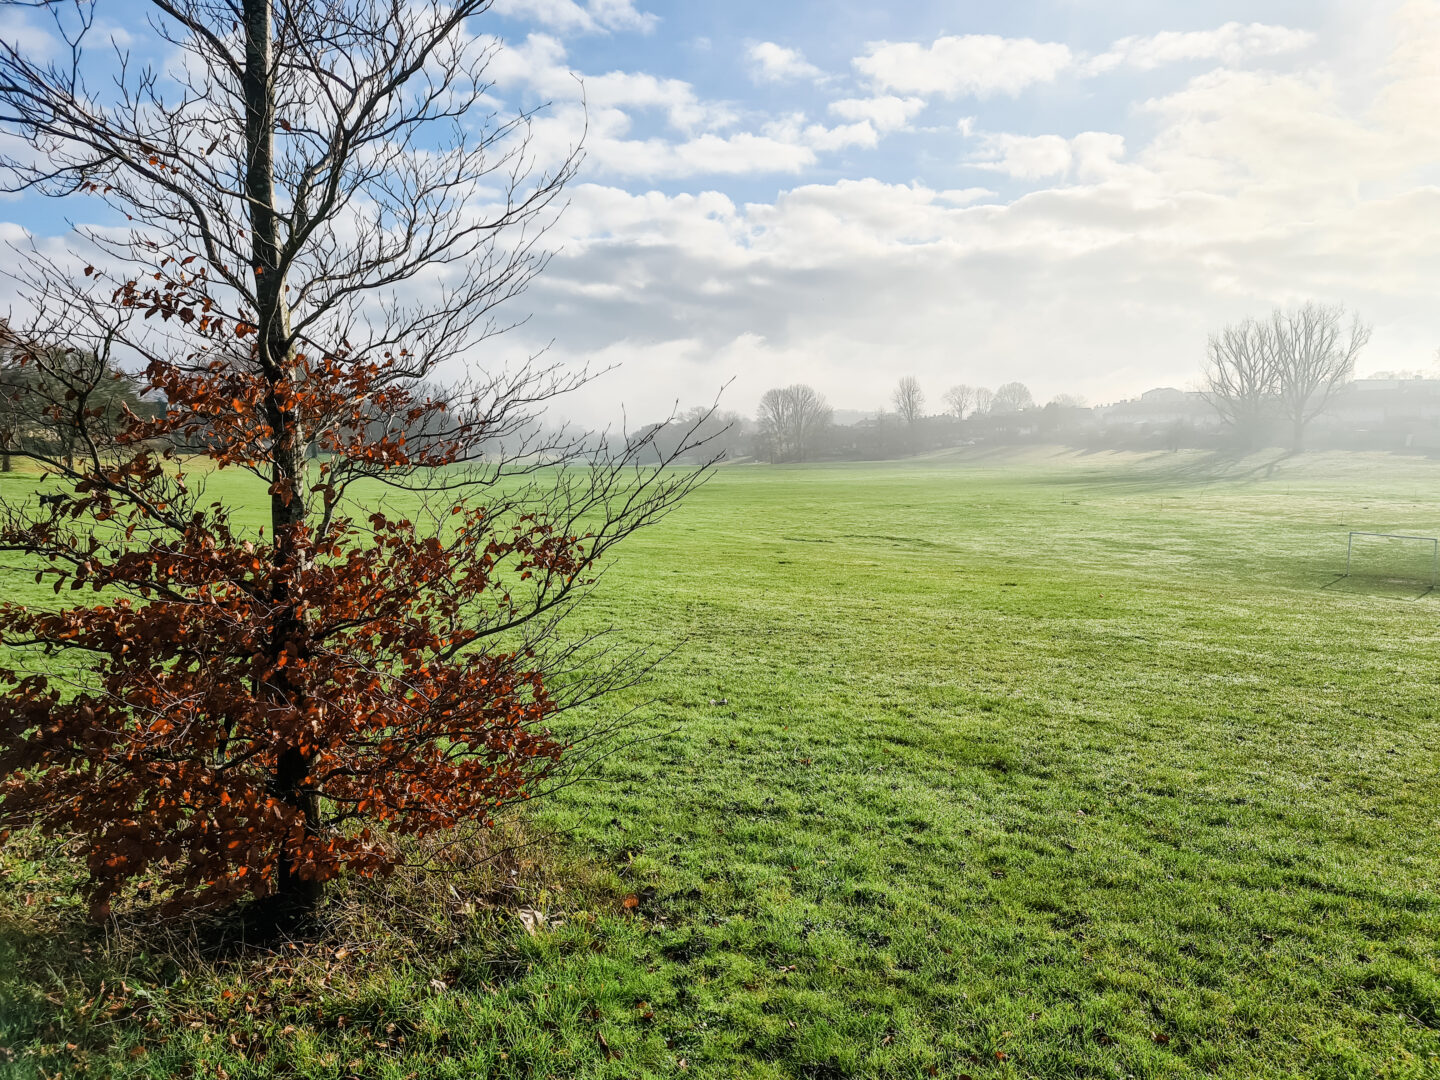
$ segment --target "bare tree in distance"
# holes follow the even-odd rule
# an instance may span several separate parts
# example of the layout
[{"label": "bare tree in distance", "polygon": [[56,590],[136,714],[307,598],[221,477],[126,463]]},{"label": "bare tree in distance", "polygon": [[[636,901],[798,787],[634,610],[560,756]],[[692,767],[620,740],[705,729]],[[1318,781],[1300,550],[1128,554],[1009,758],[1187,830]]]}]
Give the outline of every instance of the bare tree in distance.
[{"label": "bare tree in distance", "polygon": [[974,392],[973,415],[981,415],[988,414],[992,409],[995,395],[993,391],[986,387],[977,387]]},{"label": "bare tree in distance", "polygon": [[767,447],[772,462],[805,461],[813,452],[817,439],[831,423],[833,411],[824,398],[808,385],[794,384],[786,387],[769,389],[761,398],[757,418],[761,436]]},{"label": "bare tree in distance", "polygon": [[[500,114],[490,93],[499,43],[474,25],[491,0],[234,0],[150,0],[142,6],[170,53],[162,72],[92,44],[97,6],[87,0],[8,4],[45,10],[61,47],[44,57],[9,32],[0,37],[0,182],[6,190],[96,200],[124,225],[77,230],[84,254],[73,269],[35,249],[22,253],[28,325],[13,328],[30,372],[63,391],[40,412],[76,424],[75,441],[10,445],[68,489],[57,505],[9,495],[0,506],[0,548],[34,560],[52,580],[104,591],[100,607],[0,604],[0,627],[11,653],[0,679],[0,841],[17,825],[85,835],[97,912],[129,877],[152,872],[177,897],[279,896],[303,909],[343,866],[378,873],[405,854],[397,838],[488,822],[500,807],[545,789],[559,757],[582,762],[604,732],[551,738],[550,718],[628,680],[628,666],[561,622],[614,544],[662,515],[695,484],[699,471],[659,469],[644,440],[613,454],[602,440],[540,424],[545,404],[588,377],[538,359],[445,387],[438,380],[511,325],[496,315],[547,263],[543,240],[581,160],[576,146],[539,165],[528,112]],[[254,477],[268,513],[263,531],[230,522],[233,509],[183,464],[192,454]],[[157,416],[111,425],[102,398],[122,362],[169,403]],[[63,689],[19,669],[40,651],[72,655]]]},{"label": "bare tree in distance", "polygon": [[733,461],[745,456],[747,444],[751,441],[751,420],[737,413],[718,409],[715,405],[702,405],[680,410],[666,421],[646,426],[634,435],[634,440],[650,443],[649,459],[657,464],[672,464],[684,460],[710,462]]},{"label": "bare tree in distance", "polygon": [[908,426],[913,426],[922,418],[925,399],[924,393],[918,379],[913,374],[902,377],[892,395],[892,401],[901,420]]},{"label": "bare tree in distance", "polygon": [[1005,384],[998,388],[990,405],[990,412],[999,415],[1014,415],[1034,407],[1033,397],[1027,386],[1020,382],[1014,381]]},{"label": "bare tree in distance", "polygon": [[1232,429],[1244,448],[1254,448],[1262,437],[1272,412],[1276,394],[1278,365],[1275,328],[1272,322],[1248,318],[1211,335],[1207,344],[1207,357],[1201,394]]},{"label": "bare tree in distance", "polygon": [[1295,309],[1273,311],[1270,320],[1270,334],[1273,339],[1273,385],[1280,413],[1290,424],[1292,449],[1303,450],[1305,431],[1309,424],[1327,408],[1337,392],[1353,378],[1357,356],[1370,339],[1372,329],[1353,314],[1348,319],[1343,305],[1329,305],[1311,301]]},{"label": "bare tree in distance", "polygon": [[943,396],[947,411],[957,419],[963,419],[976,403],[977,389],[966,384],[958,384],[949,388]]}]

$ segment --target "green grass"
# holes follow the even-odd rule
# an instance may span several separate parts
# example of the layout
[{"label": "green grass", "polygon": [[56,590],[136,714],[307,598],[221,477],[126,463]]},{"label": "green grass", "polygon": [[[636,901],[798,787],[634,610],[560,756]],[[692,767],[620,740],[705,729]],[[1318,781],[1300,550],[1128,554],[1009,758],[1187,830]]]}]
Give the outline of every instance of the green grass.
[{"label": "green grass", "polygon": [[[8,858],[0,929],[0,1075],[477,1077],[1440,1076],[1440,852],[1435,674],[1440,599],[1393,572],[1339,581],[1348,529],[1440,534],[1440,463],[1374,454],[1221,462],[1205,455],[1081,456],[1055,452],[877,465],[726,469],[662,526],[632,541],[583,616],[590,626],[615,623],[626,640],[676,648],[649,685],[608,703],[609,714],[638,706],[637,742],[605,763],[598,779],[535,807],[526,828],[562,831],[543,858],[476,885],[474,910],[416,883],[413,918],[380,901],[336,921],[332,937],[282,955],[187,962],[173,951],[84,937],[46,859]],[[559,926],[530,937],[512,911],[523,901]]]}]

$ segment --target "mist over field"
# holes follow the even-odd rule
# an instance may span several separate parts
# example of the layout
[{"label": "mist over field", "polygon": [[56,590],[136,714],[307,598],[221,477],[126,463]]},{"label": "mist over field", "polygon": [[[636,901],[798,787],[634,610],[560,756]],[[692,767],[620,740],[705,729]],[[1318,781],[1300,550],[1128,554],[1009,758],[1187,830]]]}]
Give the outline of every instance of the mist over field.
[{"label": "mist over field", "polygon": [[1283,0],[681,4],[670,0],[64,0],[0,3],[0,586],[0,1079],[311,1080],[1230,1078],[1440,1077],[1440,289],[1440,0]]}]

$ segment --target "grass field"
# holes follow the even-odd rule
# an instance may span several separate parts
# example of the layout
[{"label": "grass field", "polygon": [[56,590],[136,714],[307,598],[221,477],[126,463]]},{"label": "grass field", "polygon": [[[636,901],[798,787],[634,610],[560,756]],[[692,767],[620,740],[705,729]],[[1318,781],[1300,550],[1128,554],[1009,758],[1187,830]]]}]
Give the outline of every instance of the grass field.
[{"label": "grass field", "polygon": [[[505,905],[414,899],[415,947],[397,953],[373,913],[371,937],[193,964],[159,949],[139,955],[78,929],[50,863],[7,857],[0,958],[0,1076],[293,1077],[1409,1077],[1440,1076],[1440,770],[1436,682],[1440,596],[1396,569],[1340,580],[1347,530],[1440,534],[1440,462],[1375,455],[1262,456],[1233,463],[1202,455],[1094,456],[1041,452],[878,465],[726,468],[663,525],[633,540],[583,618],[619,626],[625,639],[677,647],[650,684],[605,706],[638,711],[637,743],[604,764],[600,778],[536,806],[525,828],[562,834],[516,865]],[[530,935],[512,911],[520,903],[542,910],[552,926]]]}]

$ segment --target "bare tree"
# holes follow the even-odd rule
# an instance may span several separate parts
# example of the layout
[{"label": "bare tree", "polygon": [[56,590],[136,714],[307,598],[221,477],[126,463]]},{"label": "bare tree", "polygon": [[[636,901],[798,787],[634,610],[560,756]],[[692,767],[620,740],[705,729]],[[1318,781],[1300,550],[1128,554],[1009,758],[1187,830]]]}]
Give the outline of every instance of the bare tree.
[{"label": "bare tree", "polygon": [[[235,624],[258,642],[244,670],[275,673],[236,683],[223,737],[168,748],[214,778],[204,796],[219,795],[244,728],[246,769],[269,770],[262,786],[300,830],[285,835],[271,888],[307,903],[320,879],[296,851],[322,847],[348,766],[320,772],[315,741],[289,719],[326,711],[325,690],[302,690],[300,665],[287,663],[299,641],[315,656],[337,656],[355,644],[355,621],[331,621],[306,583],[346,551],[373,562],[406,529],[450,536],[462,507],[476,575],[490,567],[483,533],[576,538],[584,564],[524,573],[497,606],[452,576],[438,573],[416,587],[411,604],[444,617],[435,669],[466,678],[504,648],[559,681],[546,710],[584,701],[623,678],[612,669],[584,678],[588,637],[562,638],[558,621],[595,576],[586,569],[632,531],[655,520],[696,482],[698,472],[658,469],[643,439],[612,456],[607,442],[537,423],[546,403],[587,377],[538,359],[507,369],[476,370],[477,348],[510,326],[496,315],[547,263],[542,241],[581,159],[576,146],[540,163],[528,112],[497,113],[489,71],[500,45],[472,25],[491,0],[234,0],[149,0],[144,6],[169,55],[163,72],[92,45],[96,6],[89,0],[12,2],[48,13],[61,46],[42,57],[12,33],[0,34],[0,180],[6,190],[99,200],[129,226],[78,229],[75,269],[33,248],[10,261],[27,290],[28,325],[14,329],[31,370],[62,390],[43,415],[74,418],[75,440],[17,448],[73,490],[79,510],[63,517],[31,501],[0,505],[0,549],[23,552],[60,576],[96,574],[96,529],[113,557],[102,582],[128,611],[175,614],[174,626],[215,604],[211,583],[196,591],[127,552],[248,551],[227,588],[254,608]],[[227,524],[227,509],[162,454],[212,453],[218,465],[253,472],[267,494],[268,520],[260,543]],[[150,430],[133,415],[117,436],[94,403],[108,375],[126,364],[172,403]],[[72,616],[5,609],[8,645],[91,650],[93,684],[77,689],[103,700],[106,647],[72,635],[56,642],[12,629],[26,620]],[[183,649],[221,648],[209,637],[155,641],[154,674],[190,671]],[[378,681],[427,672],[386,654],[368,660]],[[404,520],[389,518],[380,500],[393,488],[411,493]],[[228,656],[195,668],[216,685],[236,671]],[[357,732],[382,738],[374,715],[349,712]],[[459,367],[477,373],[442,390],[435,380]],[[142,723],[125,702],[108,702],[128,724]],[[357,520],[355,484],[364,482],[364,511]],[[120,808],[114,821],[141,815],[143,808]],[[575,761],[593,740],[569,743]],[[396,812],[427,812],[422,798]]]},{"label": "bare tree", "polygon": [[794,384],[787,387],[770,389],[761,399],[757,420],[761,435],[773,462],[804,461],[812,454],[817,440],[831,422],[833,411],[823,396],[806,384]]},{"label": "bare tree", "polygon": [[925,399],[925,395],[917,378],[912,375],[907,375],[900,380],[892,395],[892,401],[901,420],[908,426],[912,427],[922,418]]},{"label": "bare tree", "polygon": [[974,392],[973,415],[983,415],[989,413],[992,409],[995,395],[993,391],[986,387],[977,387]]},{"label": "bare tree", "polygon": [[1326,305],[1312,301],[1290,311],[1275,310],[1270,318],[1269,333],[1273,340],[1273,387],[1280,413],[1290,423],[1293,450],[1303,449],[1305,431],[1310,422],[1325,410],[1338,390],[1352,379],[1358,353],[1369,341],[1372,329],[1353,314],[1347,321],[1345,308],[1340,305]]},{"label": "bare tree", "polygon": [[958,384],[948,389],[943,396],[948,412],[958,419],[964,419],[966,415],[976,403],[977,397],[977,389],[965,384]]},{"label": "bare tree", "polygon": [[0,471],[11,472],[13,456],[55,458],[67,469],[73,469],[76,455],[88,438],[110,438],[128,417],[144,409],[138,395],[138,382],[134,375],[117,369],[95,352],[61,343],[42,350],[30,349],[15,340],[5,341],[9,328],[0,323]]},{"label": "bare tree", "polygon": [[1209,338],[1202,393],[1206,400],[1233,430],[1243,446],[1253,448],[1263,436],[1273,410],[1278,382],[1277,331],[1273,322],[1249,318],[1226,327]]},{"label": "bare tree", "polygon": [[710,462],[733,461],[745,456],[752,434],[749,419],[737,413],[719,410],[713,405],[692,407],[680,411],[667,421],[646,426],[632,438],[638,442],[647,441],[651,444],[649,454],[656,463],[686,460]]},{"label": "bare tree", "polygon": [[1017,381],[1004,384],[995,392],[989,411],[998,415],[1010,415],[1019,413],[1035,407],[1031,391],[1022,383]]}]

